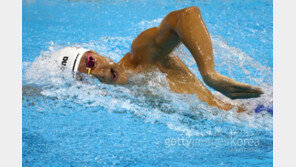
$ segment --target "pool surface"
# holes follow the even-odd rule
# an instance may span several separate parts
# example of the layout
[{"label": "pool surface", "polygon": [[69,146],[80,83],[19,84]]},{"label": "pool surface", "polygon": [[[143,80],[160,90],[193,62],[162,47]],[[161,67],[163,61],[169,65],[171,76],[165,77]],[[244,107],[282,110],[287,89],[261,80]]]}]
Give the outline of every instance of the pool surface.
[{"label": "pool surface", "polygon": [[[163,0],[94,0],[90,1],[76,0],[23,0],[22,49],[23,90],[22,111],[22,166],[187,166],[273,166],[273,117],[265,111],[258,113],[236,115],[235,111],[226,112],[210,107],[197,99],[195,95],[176,94],[170,91],[164,75],[158,72],[137,75],[130,80],[134,85],[119,86],[102,84],[95,79],[89,78],[84,82],[78,82],[67,74],[59,73],[51,57],[54,52],[66,46],[79,46],[93,50],[118,62],[125,53],[129,52],[132,41],[143,30],[158,25],[163,17],[171,11],[191,6],[198,6],[212,38],[216,67],[217,71],[238,81],[262,87],[266,93],[261,97],[247,100],[234,100],[233,103],[243,105],[251,111],[261,104],[267,107],[272,106],[273,46],[273,5],[271,0]],[[175,51],[194,73],[200,78],[196,65],[187,49],[182,44]],[[217,96],[226,101],[230,100],[214,91]]]}]

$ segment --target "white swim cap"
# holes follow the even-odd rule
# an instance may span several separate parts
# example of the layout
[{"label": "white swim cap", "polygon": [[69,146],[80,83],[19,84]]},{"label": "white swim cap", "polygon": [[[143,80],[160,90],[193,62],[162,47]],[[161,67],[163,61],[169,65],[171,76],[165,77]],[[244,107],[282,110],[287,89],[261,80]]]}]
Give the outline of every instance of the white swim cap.
[{"label": "white swim cap", "polygon": [[57,60],[59,64],[62,68],[67,68],[74,72],[77,72],[79,67],[80,61],[82,57],[85,52],[90,51],[88,50],[83,48],[77,47],[67,47],[58,51],[55,55],[56,57],[57,55]]}]

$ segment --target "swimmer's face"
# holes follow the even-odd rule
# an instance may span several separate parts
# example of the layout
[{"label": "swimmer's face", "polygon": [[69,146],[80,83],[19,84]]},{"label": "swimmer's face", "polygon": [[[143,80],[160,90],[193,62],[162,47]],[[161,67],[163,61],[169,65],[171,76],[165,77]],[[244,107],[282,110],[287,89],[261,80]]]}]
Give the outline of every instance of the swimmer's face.
[{"label": "swimmer's face", "polygon": [[[93,67],[89,73],[98,79],[103,83],[114,84],[123,84],[127,82],[127,76],[124,70],[117,64],[112,60],[106,57],[101,56],[96,53],[97,52],[92,51],[88,51],[89,55],[90,53],[91,58],[95,59]],[[88,73],[89,67],[87,67],[87,54],[84,54],[81,60],[79,67],[79,71],[84,73]]]}]

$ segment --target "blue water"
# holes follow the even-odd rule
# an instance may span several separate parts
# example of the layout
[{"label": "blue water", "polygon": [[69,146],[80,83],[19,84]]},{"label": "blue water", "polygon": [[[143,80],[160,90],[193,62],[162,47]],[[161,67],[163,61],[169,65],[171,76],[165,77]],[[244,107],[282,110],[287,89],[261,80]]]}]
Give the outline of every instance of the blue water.
[{"label": "blue water", "polygon": [[[79,82],[65,74],[59,73],[56,69],[56,65],[52,63],[51,55],[60,48],[67,46],[80,46],[94,50],[118,62],[125,53],[129,51],[133,39],[143,30],[158,25],[163,17],[171,11],[195,5],[199,7],[207,27],[211,35],[214,49],[216,66],[217,71],[239,81],[262,87],[266,93],[261,97],[255,99],[231,101],[243,105],[251,112],[260,104],[267,106],[272,105],[273,29],[272,1],[268,0],[202,0],[198,1],[172,0],[140,0],[136,1],[122,0],[97,0],[93,1],[65,0],[23,0],[23,23],[22,27],[23,35],[22,45],[23,57],[23,110],[22,114],[23,156],[23,166],[272,166],[273,158],[273,129],[272,116],[265,111],[255,114],[248,114],[236,115],[234,111],[224,112],[208,106],[193,95],[187,95],[177,94],[170,91],[163,74],[156,72],[136,76],[130,80],[135,84],[128,86],[118,86],[101,84],[97,80],[89,78],[87,82]],[[181,45],[175,51],[197,76],[201,77],[186,47]],[[218,93],[214,92],[217,96],[226,101],[230,100]]]}]

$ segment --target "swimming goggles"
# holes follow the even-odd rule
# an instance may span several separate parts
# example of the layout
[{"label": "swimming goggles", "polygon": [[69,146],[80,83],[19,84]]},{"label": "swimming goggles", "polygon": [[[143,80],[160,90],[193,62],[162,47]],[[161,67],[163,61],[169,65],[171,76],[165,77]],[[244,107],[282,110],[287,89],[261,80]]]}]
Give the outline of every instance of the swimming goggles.
[{"label": "swimming goggles", "polygon": [[89,52],[86,53],[87,55],[86,67],[88,67],[88,73],[86,74],[90,74],[91,70],[95,67],[94,66],[96,59],[95,59],[91,56]]}]

